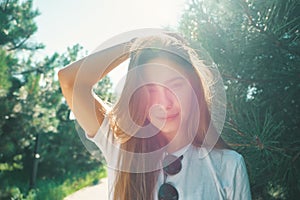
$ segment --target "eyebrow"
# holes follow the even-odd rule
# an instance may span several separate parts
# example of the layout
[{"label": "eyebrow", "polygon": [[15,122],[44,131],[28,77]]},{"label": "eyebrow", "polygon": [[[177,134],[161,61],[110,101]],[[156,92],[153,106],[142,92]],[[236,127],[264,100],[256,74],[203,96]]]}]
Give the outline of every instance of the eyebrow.
[{"label": "eyebrow", "polygon": [[[186,80],[182,77],[175,77],[166,81],[165,82],[164,84],[172,84],[174,82],[178,81],[182,81]],[[146,85],[149,87],[154,87],[155,85],[155,83],[150,83]]]},{"label": "eyebrow", "polygon": [[168,80],[164,83],[170,83],[175,82],[179,80],[181,81],[182,80],[183,82],[184,78],[182,77],[176,77],[174,78],[173,78],[169,80]]}]

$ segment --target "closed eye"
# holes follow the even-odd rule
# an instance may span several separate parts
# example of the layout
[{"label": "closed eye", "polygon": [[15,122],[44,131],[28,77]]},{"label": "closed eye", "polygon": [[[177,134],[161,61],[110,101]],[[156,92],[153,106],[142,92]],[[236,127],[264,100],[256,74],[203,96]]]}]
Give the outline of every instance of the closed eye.
[{"label": "closed eye", "polygon": [[177,78],[179,79],[174,80],[168,84],[171,88],[175,88],[174,89],[183,87],[185,84],[185,80],[182,78]]},{"label": "closed eye", "polygon": [[156,86],[155,88],[154,84],[150,84],[146,86],[149,93],[153,93],[157,91]]},{"label": "closed eye", "polygon": [[171,88],[179,88],[183,86],[184,84],[181,82],[176,82],[178,83],[173,83],[171,86]]}]

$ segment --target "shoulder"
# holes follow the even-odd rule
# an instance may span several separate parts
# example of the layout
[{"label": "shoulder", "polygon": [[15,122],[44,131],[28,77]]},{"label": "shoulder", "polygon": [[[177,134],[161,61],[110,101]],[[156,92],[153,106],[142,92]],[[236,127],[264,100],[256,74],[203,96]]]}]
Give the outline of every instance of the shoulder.
[{"label": "shoulder", "polygon": [[247,173],[246,167],[243,156],[239,153],[237,151],[225,149],[226,150],[222,149],[224,150],[220,150],[221,157],[220,164],[220,172],[225,179],[234,181],[237,177],[245,176]]},{"label": "shoulder", "polygon": [[236,151],[227,149],[223,149],[222,151],[221,149],[222,154],[221,159],[221,163],[222,167],[225,167],[235,169],[239,167],[239,166],[244,164],[244,159],[242,155]]},{"label": "shoulder", "polygon": [[233,170],[237,168],[241,165],[244,165],[244,161],[243,156],[239,153],[233,150],[227,149],[213,149],[209,150],[204,148],[198,148],[199,156],[200,159],[209,161],[215,168],[220,170],[221,171]]},{"label": "shoulder", "polygon": [[222,150],[222,157],[221,172],[220,172],[224,181],[223,182],[225,186],[226,184],[228,197],[230,199],[251,199],[251,195],[249,182],[248,175],[246,167],[243,156],[239,153],[233,150]]},{"label": "shoulder", "polygon": [[230,162],[239,161],[243,159],[243,156],[241,154],[234,150],[226,149],[214,149],[210,152],[209,153],[211,157],[216,159],[220,159],[225,162]]},{"label": "shoulder", "polygon": [[219,167],[219,169],[223,172],[229,172],[229,171],[233,172],[235,171],[242,166],[243,168],[244,166],[244,159],[242,155],[236,151],[227,149],[216,149],[211,152],[211,156],[215,163],[218,163]]},{"label": "shoulder", "polygon": [[214,171],[218,178],[220,182],[222,187],[226,192],[228,199],[251,199],[251,195],[247,171],[243,156],[236,151],[227,149],[213,149],[207,158],[209,160],[211,160],[213,165],[216,166]]},{"label": "shoulder", "polygon": [[192,149],[197,149],[200,158],[204,158],[208,156],[210,159],[215,160],[226,162],[233,162],[243,160],[243,156],[239,153],[236,151],[228,149],[209,149],[203,148],[195,147]]},{"label": "shoulder", "polygon": [[231,161],[241,162],[239,161],[243,160],[243,156],[239,153],[237,151],[226,149],[222,149],[221,151],[220,149],[222,156],[222,161],[226,162],[230,161],[233,162]]}]

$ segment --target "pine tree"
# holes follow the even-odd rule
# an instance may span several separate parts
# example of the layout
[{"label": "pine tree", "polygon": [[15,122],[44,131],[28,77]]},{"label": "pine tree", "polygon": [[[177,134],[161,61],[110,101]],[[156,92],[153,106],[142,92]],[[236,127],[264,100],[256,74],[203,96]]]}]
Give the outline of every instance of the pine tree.
[{"label": "pine tree", "polygon": [[227,95],[227,117],[222,135],[231,146],[244,155],[249,172],[253,197],[255,199],[298,199],[300,192],[300,154],[299,105],[300,97],[299,93],[300,85],[299,75],[300,47],[299,41],[300,33],[300,2],[296,0],[267,0],[263,1],[253,0],[190,0],[180,22],[180,30],[190,41],[194,48],[204,47],[215,62],[222,75]]},{"label": "pine tree", "polygon": [[[100,167],[99,161],[94,159],[84,147],[79,138],[73,121],[69,119],[70,112],[62,96],[56,75],[57,69],[61,68],[85,54],[79,44],[69,47],[65,53],[61,55],[55,53],[38,61],[34,57],[35,51],[43,47],[43,45],[31,41],[31,37],[37,29],[34,19],[40,13],[32,8],[32,0],[0,0],[0,115],[0,199],[22,199],[27,193],[30,178],[31,185],[39,188],[38,180],[42,179],[46,182],[54,178],[69,174],[79,173]],[[99,95],[113,97],[109,92],[111,83],[108,77],[100,86]],[[39,166],[35,179],[31,178],[34,166]],[[30,192],[33,197],[35,193],[37,199],[45,198],[39,195],[39,190]],[[38,152],[35,152],[35,144],[39,144]]]}]

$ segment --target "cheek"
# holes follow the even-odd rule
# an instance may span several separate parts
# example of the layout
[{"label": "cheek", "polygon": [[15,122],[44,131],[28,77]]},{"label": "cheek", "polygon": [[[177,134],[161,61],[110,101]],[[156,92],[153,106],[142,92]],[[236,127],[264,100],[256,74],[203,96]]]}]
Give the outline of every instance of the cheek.
[{"label": "cheek", "polygon": [[179,93],[177,93],[178,104],[180,108],[182,114],[182,118],[185,119],[187,119],[188,115],[192,112],[191,109],[192,105],[197,101],[193,101],[193,94],[191,90],[189,89],[186,90]]},{"label": "cheek", "polygon": [[150,94],[147,99],[147,107],[145,111],[146,115],[148,120],[151,121],[151,117],[155,116],[154,115],[154,113],[157,113],[158,109],[158,105],[155,100],[155,98],[154,100],[152,95],[152,98]]},{"label": "cheek", "polygon": [[134,123],[139,124],[137,125],[143,126],[144,122],[145,122],[145,118],[147,118],[148,103],[149,99],[147,94],[144,90],[140,89],[137,89],[130,98],[129,103],[129,105],[124,105],[125,107],[127,106],[129,107],[124,109],[129,109],[129,112],[130,116]]},{"label": "cheek", "polygon": [[147,118],[149,121],[153,121],[153,119],[165,117],[167,113],[166,114],[166,110],[159,104],[154,103],[150,104],[148,108],[146,114],[147,112]]}]

